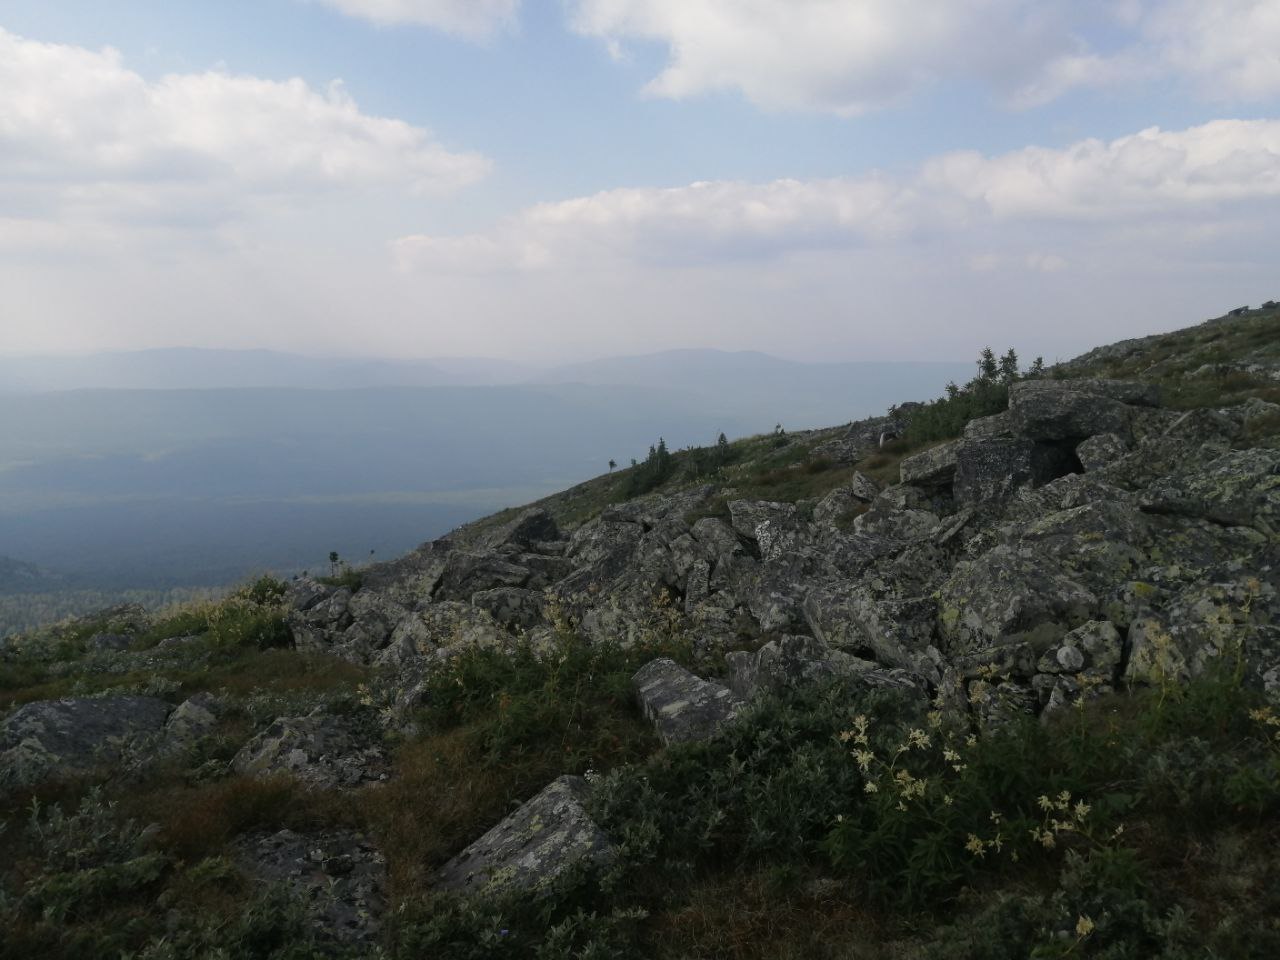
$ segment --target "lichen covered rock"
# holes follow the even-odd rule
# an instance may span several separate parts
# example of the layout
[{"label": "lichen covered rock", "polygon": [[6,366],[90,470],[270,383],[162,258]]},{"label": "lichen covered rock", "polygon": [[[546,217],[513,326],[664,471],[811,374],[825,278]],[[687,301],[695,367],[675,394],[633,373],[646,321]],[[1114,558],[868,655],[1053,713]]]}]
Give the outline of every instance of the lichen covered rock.
[{"label": "lichen covered rock", "polygon": [[542,891],[571,870],[607,864],[614,855],[613,845],[588,814],[584,806],[590,789],[582,777],[563,775],[443,866],[434,878],[437,889],[460,894],[499,896],[515,891]]},{"label": "lichen covered rock", "polygon": [[667,658],[659,658],[641,668],[632,679],[644,714],[653,722],[663,742],[669,744],[708,739],[724,724],[734,718],[741,702],[728,687],[699,678]]},{"label": "lichen covered rock", "polygon": [[115,696],[95,698],[73,698],[29,703],[17,709],[0,724],[0,788],[33,786],[46,780],[87,774],[119,763],[134,745],[159,733],[171,709],[169,704],[156,698],[136,696]]}]

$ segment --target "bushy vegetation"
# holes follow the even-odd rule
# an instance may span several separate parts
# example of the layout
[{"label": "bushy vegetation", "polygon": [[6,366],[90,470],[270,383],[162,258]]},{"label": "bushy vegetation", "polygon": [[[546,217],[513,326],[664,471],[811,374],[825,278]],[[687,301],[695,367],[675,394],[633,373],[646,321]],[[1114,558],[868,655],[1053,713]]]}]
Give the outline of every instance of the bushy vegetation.
[{"label": "bushy vegetation", "polygon": [[[1230,676],[1203,680],[1180,692],[1102,701],[1045,726],[1030,720],[977,736],[898,696],[830,687],[763,704],[712,743],[669,749],[646,764],[619,768],[598,784],[594,813],[622,848],[619,860],[606,876],[570,881],[550,899],[494,905],[438,904],[411,914],[399,931],[400,945],[451,956],[545,957],[568,945],[582,957],[680,957],[930,956],[937,957],[1267,957],[1280,948],[1278,866],[1255,843],[1271,842],[1280,801],[1280,718],[1260,706]],[[1229,889],[1205,889],[1180,858],[1218,844],[1248,879]],[[755,907],[765,918],[786,918],[761,939],[739,938],[730,924],[703,931],[708,916],[733,917],[742,907],[744,885],[761,887]]]},{"label": "bushy vegetation", "polygon": [[[302,790],[290,781],[257,781],[216,772],[242,736],[282,708],[278,700],[256,707],[255,671],[275,677],[303,654],[241,646],[218,669],[241,733],[211,741],[185,771],[166,771],[85,794],[71,784],[45,802],[0,811],[4,941],[0,956],[297,957],[319,949],[287,896],[261,896],[236,867],[228,845],[246,830],[344,825],[368,832],[390,856],[392,902],[385,956],[674,958],[961,957],[1270,957],[1280,948],[1280,867],[1271,856],[1280,812],[1280,718],[1227,672],[1179,686],[1099,699],[1043,723],[1029,719],[978,733],[911,696],[835,682],[759,703],[710,743],[661,749],[632,702],[630,675],[656,654],[694,664],[691,645],[667,631],[658,610],[649,636],[631,649],[587,644],[565,623],[555,642],[503,652],[473,648],[448,661],[427,683],[413,733],[394,744],[396,778],[357,794]],[[605,874],[569,876],[544,896],[483,903],[437,898],[430,890],[430,872],[555,776],[583,772],[593,783],[593,814],[619,847]],[[353,689],[354,676],[320,673],[313,689],[348,690],[331,708],[374,714],[377,697]],[[271,600],[270,592],[247,590],[240,601]],[[264,671],[257,657],[280,658]]]},{"label": "bushy vegetation", "polygon": [[165,639],[177,636],[203,636],[211,646],[222,648],[254,647],[260,650],[292,646],[292,637],[285,622],[284,609],[285,584],[270,575],[265,575],[231,592],[229,597],[220,602],[182,608],[167,616],[163,616],[137,638],[137,646],[144,648]]},{"label": "bushy vegetation", "polygon": [[1020,379],[1043,376],[1045,364],[1038,357],[1024,374],[1020,372],[1016,352],[1011,348],[998,359],[990,348],[985,348],[978,358],[976,376],[964,385],[948,384],[946,394],[911,412],[906,438],[911,443],[916,444],[959,437],[970,420],[1000,413],[1008,408],[1009,386]]}]

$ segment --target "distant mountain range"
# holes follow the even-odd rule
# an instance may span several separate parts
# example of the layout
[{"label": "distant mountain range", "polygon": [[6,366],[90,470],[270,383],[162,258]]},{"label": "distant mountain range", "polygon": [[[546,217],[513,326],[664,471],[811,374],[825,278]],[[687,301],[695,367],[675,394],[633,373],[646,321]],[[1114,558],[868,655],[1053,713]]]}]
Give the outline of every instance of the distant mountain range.
[{"label": "distant mountain range", "polygon": [[332,389],[461,385],[490,385],[514,383],[532,377],[534,370],[516,363],[484,358],[442,358],[411,360],[347,358],[319,358],[275,351],[177,348],[67,356],[0,357],[0,393],[29,393],[89,389],[237,389],[260,388]]},{"label": "distant mountain range", "polygon": [[391,388],[533,386],[582,384],[603,387],[634,387],[683,396],[704,410],[757,423],[760,430],[779,422],[789,426],[811,426],[878,412],[902,395],[933,396],[951,379],[966,380],[972,365],[959,362],[879,362],[801,363],[751,351],[677,350],[544,367],[488,358],[434,358],[419,360],[318,358],[264,350],[223,350],[183,348],[95,354],[83,356],[0,357],[0,396],[85,390],[188,390],[271,389],[336,390]]}]

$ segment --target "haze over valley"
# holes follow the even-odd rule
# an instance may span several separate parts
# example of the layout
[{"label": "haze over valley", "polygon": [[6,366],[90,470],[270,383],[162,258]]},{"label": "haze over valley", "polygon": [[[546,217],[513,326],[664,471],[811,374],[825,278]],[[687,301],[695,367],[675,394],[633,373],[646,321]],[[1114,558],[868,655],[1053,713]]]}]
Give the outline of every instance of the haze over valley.
[{"label": "haze over valley", "polygon": [[[0,361],[0,554],[21,563],[0,574],[10,630],[27,622],[24,605],[68,612],[99,601],[99,591],[219,588],[266,569],[288,574],[326,568],[330,550],[355,563],[394,556],[467,521],[606,472],[611,459],[624,466],[662,438],[674,449],[774,430],[813,427],[879,413],[904,393],[927,399],[971,372],[969,363],[798,364],[754,353],[680,351],[544,369],[492,361],[338,361],[262,352],[184,350]],[[16,594],[57,594],[23,601]]]}]

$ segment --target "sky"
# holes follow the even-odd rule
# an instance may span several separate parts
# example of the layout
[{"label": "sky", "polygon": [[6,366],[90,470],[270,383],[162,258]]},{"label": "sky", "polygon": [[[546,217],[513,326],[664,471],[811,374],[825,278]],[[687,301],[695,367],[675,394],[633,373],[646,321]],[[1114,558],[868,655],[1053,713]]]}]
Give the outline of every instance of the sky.
[{"label": "sky", "polygon": [[52,354],[180,346],[274,349],[321,356],[488,356],[547,363],[688,347],[759,350],[797,360],[969,359],[985,344],[1053,360],[1123,337],[1168,330],[1280,294],[1280,0],[217,0],[0,0],[0,355]]}]

